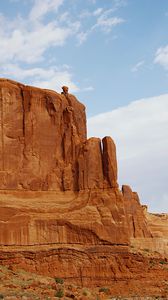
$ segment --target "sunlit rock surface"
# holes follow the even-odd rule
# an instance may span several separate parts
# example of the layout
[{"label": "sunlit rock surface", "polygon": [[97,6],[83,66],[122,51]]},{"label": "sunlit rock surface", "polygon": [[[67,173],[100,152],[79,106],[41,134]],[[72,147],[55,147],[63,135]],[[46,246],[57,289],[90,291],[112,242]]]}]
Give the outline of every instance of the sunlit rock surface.
[{"label": "sunlit rock surface", "polygon": [[[147,213],[145,208],[141,205],[137,193],[132,192],[129,186],[123,185],[122,190],[119,189],[117,179],[117,163],[115,143],[110,137],[106,137],[102,140],[94,137],[87,140],[85,107],[71,94],[66,95],[25,85],[6,79],[0,79],[0,259],[2,264],[11,264],[15,267],[21,267],[31,271],[65,278],[71,282],[77,282],[82,285],[93,285],[110,284],[115,280],[126,280],[131,283],[135,279],[148,278],[152,283],[157,273],[150,268],[150,256],[162,255],[162,259],[167,259],[168,227],[168,215],[154,215]],[[156,268],[158,276],[162,281],[168,274],[166,270]]]}]

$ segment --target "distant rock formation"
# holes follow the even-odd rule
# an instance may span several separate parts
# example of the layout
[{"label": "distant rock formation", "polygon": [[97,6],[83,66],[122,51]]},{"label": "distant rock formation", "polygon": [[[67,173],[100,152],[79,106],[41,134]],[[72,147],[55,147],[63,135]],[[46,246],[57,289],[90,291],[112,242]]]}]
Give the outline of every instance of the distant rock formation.
[{"label": "distant rock formation", "polygon": [[[0,259],[2,264],[6,263],[33,271],[60,276],[83,284],[102,284],[118,278],[132,278],[136,272],[133,266],[136,262],[135,254],[132,254],[132,247],[136,251],[142,251],[143,247],[141,241],[148,246],[149,251],[159,251],[158,237],[163,249],[168,238],[166,229],[154,240],[156,236],[156,227],[153,222],[157,222],[140,204],[138,196],[129,186],[124,185],[120,191],[117,180],[117,162],[115,145],[111,137],[104,137],[102,141],[94,137],[87,140],[85,107],[72,94],[59,94],[53,91],[28,86],[6,79],[0,79],[0,246]],[[160,231],[168,225],[157,225]],[[146,257],[137,258],[142,261],[141,268]],[[167,255],[167,251],[161,251],[162,255]],[[136,270],[140,270],[139,264]]]}]

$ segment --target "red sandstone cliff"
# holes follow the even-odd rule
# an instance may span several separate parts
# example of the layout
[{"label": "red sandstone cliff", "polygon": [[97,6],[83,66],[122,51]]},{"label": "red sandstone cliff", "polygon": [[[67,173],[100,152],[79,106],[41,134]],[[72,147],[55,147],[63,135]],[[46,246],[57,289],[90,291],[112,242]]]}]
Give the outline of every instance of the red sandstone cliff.
[{"label": "red sandstone cliff", "polygon": [[0,79],[0,120],[1,124],[0,129],[0,188],[10,190],[41,190],[45,191],[50,190],[80,190],[94,188],[113,187],[117,187],[117,165],[115,151],[115,145],[110,137],[104,138],[102,142],[97,138],[86,139],[86,124],[85,107],[72,95],[65,96],[52,91],[35,88],[11,81]]},{"label": "red sandstone cliff", "polygon": [[[152,223],[140,203],[137,194],[132,192],[131,187],[123,186],[122,191],[119,190],[117,180],[117,164],[115,144],[110,137],[105,137],[102,141],[98,138],[86,138],[86,124],[85,107],[72,95],[64,96],[53,91],[36,88],[5,79],[0,79],[0,246],[0,258],[2,263],[6,262],[21,266],[33,271],[44,272],[82,282],[97,284],[118,278],[133,278],[135,271],[136,257],[131,254],[131,246],[136,248],[140,240],[149,240],[148,247],[152,249],[154,233]],[[141,258],[141,266],[145,258]]]}]

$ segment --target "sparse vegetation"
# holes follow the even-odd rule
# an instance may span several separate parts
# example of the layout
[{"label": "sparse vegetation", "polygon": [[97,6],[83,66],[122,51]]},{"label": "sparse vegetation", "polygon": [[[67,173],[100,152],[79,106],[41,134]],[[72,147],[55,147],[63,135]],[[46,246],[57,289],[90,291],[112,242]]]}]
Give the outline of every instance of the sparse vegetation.
[{"label": "sparse vegetation", "polygon": [[108,294],[109,292],[109,288],[105,287],[103,287],[99,289],[99,292],[104,292],[102,293]]},{"label": "sparse vegetation", "polygon": [[149,265],[150,263],[150,268],[154,267],[156,264],[153,260],[150,260]]},{"label": "sparse vegetation", "polygon": [[[131,300],[136,299],[132,297],[126,298],[119,294],[125,289],[117,288],[113,289],[113,284],[110,285],[110,287],[105,287],[107,286],[93,288],[77,286],[76,284],[70,284],[59,277],[55,277],[55,278],[28,272],[27,271],[18,269],[11,270],[11,268],[2,266],[0,269],[1,278],[0,283],[0,300],[15,299],[20,300],[27,299],[38,300],[42,299],[47,300],[55,299],[68,300],[79,299],[102,300],[100,299],[109,300]],[[155,263],[155,267],[159,269],[160,273],[161,271],[168,267],[168,263],[165,259],[160,257],[160,259],[155,261],[151,258],[149,261],[149,265]],[[167,293],[168,281],[165,279],[160,290],[160,284],[159,287],[159,291]],[[147,300],[156,300],[158,296],[151,296],[153,297],[142,298],[140,299]],[[132,294],[131,288],[127,289],[128,294]],[[138,287],[141,294],[141,286]],[[160,295],[158,293],[154,295]],[[116,281],[114,285],[115,287]]]},{"label": "sparse vegetation", "polygon": [[83,295],[86,296],[88,296],[88,290],[86,289],[83,290]]},{"label": "sparse vegetation", "polygon": [[61,278],[56,277],[55,280],[56,283],[63,284],[64,282],[65,281]]},{"label": "sparse vegetation", "polygon": [[64,295],[64,291],[61,289],[60,289],[55,293],[55,297],[62,298]]},{"label": "sparse vegetation", "polygon": [[144,249],[143,250],[143,251],[148,252],[150,251],[148,250],[150,249],[146,248]]},{"label": "sparse vegetation", "polygon": [[83,295],[86,296],[87,296],[88,292],[87,294],[87,291],[83,291]]},{"label": "sparse vegetation", "polygon": [[163,260],[159,262],[159,263],[163,265],[163,264],[167,264],[167,262]]}]

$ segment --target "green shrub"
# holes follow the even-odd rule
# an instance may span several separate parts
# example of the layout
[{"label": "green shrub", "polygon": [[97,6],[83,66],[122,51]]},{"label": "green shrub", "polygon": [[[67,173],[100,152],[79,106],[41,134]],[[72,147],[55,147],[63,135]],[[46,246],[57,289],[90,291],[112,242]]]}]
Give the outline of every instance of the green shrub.
[{"label": "green shrub", "polygon": [[163,261],[158,262],[161,264],[167,264],[167,262],[163,260]]},{"label": "green shrub", "polygon": [[62,289],[58,290],[55,294],[55,297],[62,298],[64,295],[64,291]]},{"label": "green shrub", "polygon": [[103,287],[99,289],[99,292],[102,292],[107,294],[109,292],[109,288],[105,287]]},{"label": "green shrub", "polygon": [[63,284],[64,282],[65,281],[61,278],[55,278],[55,282],[58,283]]},{"label": "green shrub", "polygon": [[88,290],[86,289],[83,290],[83,295],[86,296],[88,296]]},{"label": "green shrub", "polygon": [[87,291],[83,291],[83,295],[86,296],[88,295]]},{"label": "green shrub", "polygon": [[149,252],[149,249],[148,248],[144,248],[143,251],[148,252]]}]

